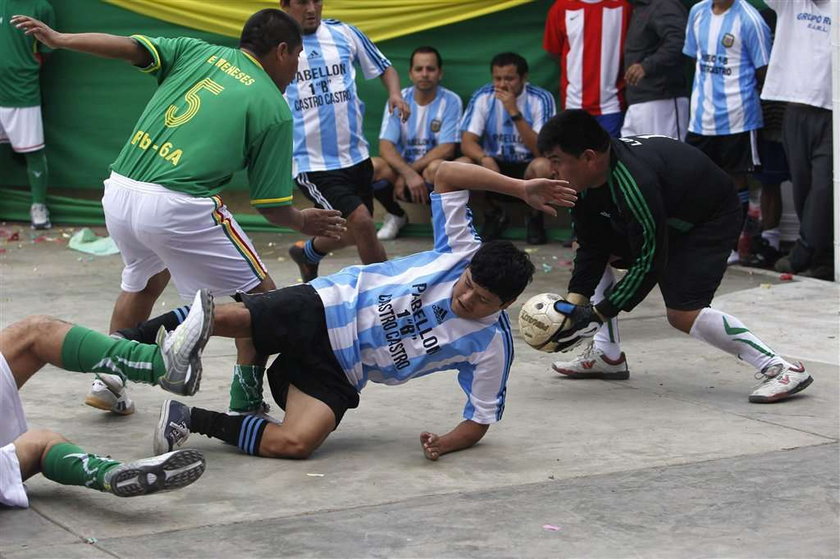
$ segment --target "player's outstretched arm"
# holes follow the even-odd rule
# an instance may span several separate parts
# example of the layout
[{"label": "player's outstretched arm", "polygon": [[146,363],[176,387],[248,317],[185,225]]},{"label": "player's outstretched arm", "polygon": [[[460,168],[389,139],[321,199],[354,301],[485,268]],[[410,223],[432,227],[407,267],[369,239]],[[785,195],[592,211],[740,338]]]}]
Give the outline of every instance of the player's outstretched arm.
[{"label": "player's outstretched arm", "polygon": [[470,420],[465,420],[458,425],[451,431],[443,436],[428,432],[421,433],[420,438],[425,457],[430,460],[435,461],[444,454],[461,450],[468,448],[476,444],[486,433],[490,425],[480,424]]},{"label": "player's outstretched arm", "polygon": [[496,173],[480,166],[456,162],[443,162],[438,169],[435,179],[435,190],[440,193],[462,190],[487,190],[518,197],[534,208],[551,215],[557,215],[556,209],[552,206],[573,207],[577,198],[576,192],[564,180],[543,179],[519,180]]},{"label": "player's outstretched arm", "polygon": [[14,15],[9,22],[17,28],[34,37],[49,48],[74,50],[106,58],[123,59],[137,66],[145,67],[152,63],[152,55],[132,38],[98,33],[84,33],[74,34],[57,32],[42,22],[28,16]]},{"label": "player's outstretched arm", "polygon": [[279,206],[281,207],[258,208],[258,210],[267,220],[276,225],[291,228],[307,235],[328,237],[336,239],[340,239],[346,230],[346,220],[341,217],[341,212],[337,210],[310,208],[299,210],[291,206]]}]

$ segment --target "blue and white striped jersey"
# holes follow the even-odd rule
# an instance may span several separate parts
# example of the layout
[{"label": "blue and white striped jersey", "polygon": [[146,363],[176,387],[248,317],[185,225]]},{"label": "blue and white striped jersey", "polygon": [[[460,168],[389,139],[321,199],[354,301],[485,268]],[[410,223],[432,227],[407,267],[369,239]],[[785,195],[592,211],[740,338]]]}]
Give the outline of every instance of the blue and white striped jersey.
[{"label": "blue and white striped jersey", "polygon": [[509,318],[504,310],[479,320],[461,319],[451,309],[451,296],[453,287],[480,246],[480,240],[472,224],[468,190],[431,195],[432,220],[435,238],[434,250],[375,264],[348,267],[337,273],[310,281],[323,301],[329,338],[335,355],[350,383],[360,391],[368,381],[387,384],[400,384],[413,378],[444,370],[457,370],[459,383],[467,396],[463,417],[487,425],[501,419],[505,401],[506,385],[513,358],[513,342]]},{"label": "blue and white striped jersey", "polygon": [[303,34],[303,47],[295,80],[286,88],[285,96],[294,116],[294,175],[304,172],[331,170],[349,167],[369,158],[368,144],[363,135],[364,105],[358,97],[355,81],[356,72],[354,64],[358,63],[365,77],[370,79],[380,75],[392,64],[363,33],[353,26],[336,20],[324,19],[314,34]]},{"label": "blue and white striped jersey", "polygon": [[[500,101],[495,98],[493,84],[487,84],[474,93],[468,105],[461,122],[461,132],[470,132],[480,137],[483,149],[489,155],[504,162],[527,162],[536,157],[524,144],[513,122]],[[542,127],[556,112],[556,105],[552,94],[546,90],[526,83],[521,94],[517,98],[517,108],[537,134]]]},{"label": "blue and white striped jersey", "polygon": [[414,98],[414,86],[402,89],[402,96],[409,106],[412,113],[407,122],[401,122],[398,114],[389,112],[389,106],[385,105],[379,139],[392,142],[407,164],[411,163],[425,156],[427,152],[440,144],[449,143],[458,143],[460,140],[458,128],[463,110],[462,102],[459,96],[448,89],[438,86],[434,100],[426,106],[418,105]]},{"label": "blue and white striped jersey", "polygon": [[770,30],[756,9],[743,0],[736,0],[726,12],[717,15],[712,12],[712,0],[705,0],[692,7],[689,15],[683,54],[696,59],[696,68],[692,90],[689,129],[692,133],[709,136],[734,134],[761,128],[763,124],[755,71],[768,64],[771,47]]}]

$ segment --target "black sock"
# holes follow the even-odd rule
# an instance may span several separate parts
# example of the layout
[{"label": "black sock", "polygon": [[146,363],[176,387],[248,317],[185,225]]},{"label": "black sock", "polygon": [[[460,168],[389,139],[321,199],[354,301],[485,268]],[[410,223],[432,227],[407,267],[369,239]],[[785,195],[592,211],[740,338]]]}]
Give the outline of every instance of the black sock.
[{"label": "black sock", "polygon": [[154,344],[157,333],[161,326],[165,327],[166,331],[172,331],[183,322],[189,312],[190,306],[186,305],[141,323],[132,328],[121,329],[116,332],[126,339],[137,341],[141,343]]},{"label": "black sock", "polygon": [[388,181],[382,180],[374,182],[372,186],[375,199],[384,207],[387,212],[402,218],[405,213],[401,207],[394,199],[394,185]]},{"label": "black sock", "polygon": [[190,431],[202,434],[237,446],[245,452],[252,455],[258,455],[261,438],[269,422],[265,419],[256,415],[230,416],[225,414],[194,407],[191,410],[191,418]]}]

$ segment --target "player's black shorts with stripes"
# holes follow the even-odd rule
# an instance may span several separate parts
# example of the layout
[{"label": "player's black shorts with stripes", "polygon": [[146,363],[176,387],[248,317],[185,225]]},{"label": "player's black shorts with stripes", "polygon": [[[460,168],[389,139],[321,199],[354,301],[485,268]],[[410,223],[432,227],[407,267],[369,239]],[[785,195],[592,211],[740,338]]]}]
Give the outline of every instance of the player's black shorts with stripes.
[{"label": "player's black shorts with stripes", "polygon": [[688,131],[685,142],[699,149],[703,152],[723,170],[732,175],[753,172],[760,163],[758,152],[757,135],[754,130],[740,133],[714,136],[699,135]]},{"label": "player's black shorts with stripes", "polygon": [[240,294],[241,300],[250,311],[253,344],[257,352],[263,355],[279,354],[266,372],[272,395],[277,404],[285,410],[287,393],[290,384],[312,397],[323,402],[333,410],[337,427],[347,409],[357,408],[360,395],[347,379],[333,352],[328,336],[323,303],[315,289],[307,284],[300,284],[264,293]]},{"label": "player's black shorts with stripes", "polygon": [[320,208],[339,210],[344,218],[348,216],[359,206],[364,204],[372,214],[373,210],[373,192],[372,188],[373,172],[373,166],[370,158],[348,168],[325,171],[317,171],[302,173],[296,178],[297,185],[307,198]]}]

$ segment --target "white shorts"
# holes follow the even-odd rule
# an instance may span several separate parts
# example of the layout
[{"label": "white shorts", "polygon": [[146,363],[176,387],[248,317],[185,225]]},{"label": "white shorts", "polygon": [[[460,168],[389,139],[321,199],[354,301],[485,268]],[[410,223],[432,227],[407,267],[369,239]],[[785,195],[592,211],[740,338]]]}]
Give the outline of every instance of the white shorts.
[{"label": "white shorts", "polygon": [[644,102],[630,105],[626,112],[621,133],[622,137],[637,135],[653,134],[667,136],[684,141],[687,131],[689,115],[689,100],[686,96],[677,98],[665,99]]},{"label": "white shorts", "polygon": [[14,108],[0,107],[0,143],[11,143],[11,147],[15,152],[22,153],[34,152],[44,148],[44,137],[41,110],[40,106]]},{"label": "white shorts", "polygon": [[167,268],[181,297],[188,301],[192,299],[199,288],[208,288],[214,296],[232,295],[238,291],[249,291],[262,282],[268,273],[251,242],[218,196],[201,198],[170,190],[157,184],[138,182],[113,172],[105,182],[105,191],[102,201],[108,231],[121,252],[125,267],[122,273],[121,290],[128,292],[139,292],[145,288],[149,279]]},{"label": "white shorts", "polygon": [[28,507],[28,501],[22,481],[19,463],[13,441],[27,430],[27,426],[17,386],[11,371],[4,357],[0,353],[0,412],[2,416],[0,423],[0,504],[8,506],[21,507]]}]

